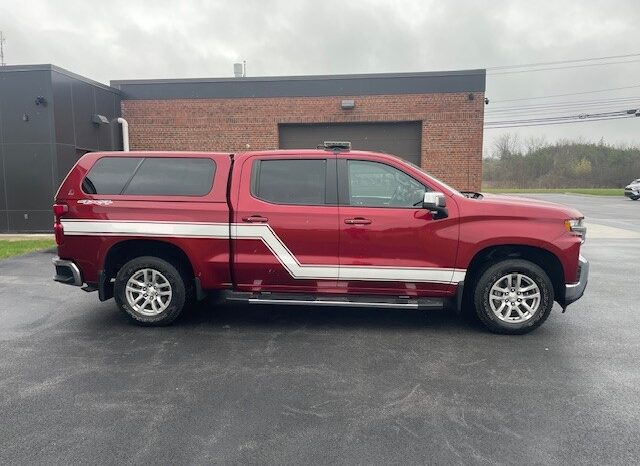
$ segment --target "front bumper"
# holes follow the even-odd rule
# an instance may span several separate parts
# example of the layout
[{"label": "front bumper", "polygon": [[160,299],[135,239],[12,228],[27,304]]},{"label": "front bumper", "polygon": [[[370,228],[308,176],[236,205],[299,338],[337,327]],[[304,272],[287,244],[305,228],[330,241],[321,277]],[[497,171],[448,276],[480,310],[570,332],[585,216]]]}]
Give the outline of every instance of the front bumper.
[{"label": "front bumper", "polygon": [[55,275],[53,280],[62,283],[77,286],[82,286],[83,282],[80,270],[74,262],[58,258],[60,257],[55,257],[52,261],[55,267]]},{"label": "front bumper", "polygon": [[581,254],[579,257],[579,275],[577,283],[569,284],[565,284],[565,296],[564,307],[565,307],[579,299],[583,296],[587,284],[589,272],[589,263]]},{"label": "front bumper", "polygon": [[631,198],[636,197],[636,198],[640,196],[640,191],[636,191],[629,189],[625,189],[624,194],[627,197]]}]

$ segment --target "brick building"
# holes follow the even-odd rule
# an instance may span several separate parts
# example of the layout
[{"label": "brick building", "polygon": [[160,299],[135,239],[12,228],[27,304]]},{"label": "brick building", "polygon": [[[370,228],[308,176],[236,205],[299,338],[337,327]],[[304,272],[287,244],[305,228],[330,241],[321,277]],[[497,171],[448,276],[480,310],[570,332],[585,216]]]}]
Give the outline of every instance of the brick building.
[{"label": "brick building", "polygon": [[485,70],[417,73],[241,78],[114,81],[107,86],[52,65],[18,65],[0,67],[0,232],[51,231],[51,201],[61,181],[78,158],[88,151],[122,149],[121,116],[128,122],[130,150],[200,150],[233,151],[286,148],[312,148],[327,140],[351,141],[354,149],[376,150],[396,154],[418,165],[459,189],[480,190],[485,80]]},{"label": "brick building", "polygon": [[459,189],[480,190],[485,80],[485,70],[447,72],[244,78],[113,81],[111,85],[122,92],[122,115],[129,123],[131,149],[240,151],[249,149],[312,148],[326,140],[349,140],[354,149],[377,150],[396,154],[418,165]]}]

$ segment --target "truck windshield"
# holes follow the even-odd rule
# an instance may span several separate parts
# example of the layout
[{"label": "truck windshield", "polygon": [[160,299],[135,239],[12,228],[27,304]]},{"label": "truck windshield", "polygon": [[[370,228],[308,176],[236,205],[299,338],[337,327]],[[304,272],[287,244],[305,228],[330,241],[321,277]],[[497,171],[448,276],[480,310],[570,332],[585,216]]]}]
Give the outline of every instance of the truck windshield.
[{"label": "truck windshield", "polygon": [[403,160],[403,162],[411,166],[435,181],[442,185],[449,190],[454,193],[462,196],[462,194],[457,190],[446,183],[430,174],[420,167],[406,160]]}]

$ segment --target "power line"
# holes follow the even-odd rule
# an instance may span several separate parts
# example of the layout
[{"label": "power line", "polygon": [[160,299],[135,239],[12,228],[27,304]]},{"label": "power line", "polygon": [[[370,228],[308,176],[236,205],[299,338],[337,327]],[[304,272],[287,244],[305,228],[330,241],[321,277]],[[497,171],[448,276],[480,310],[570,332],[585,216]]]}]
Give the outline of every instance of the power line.
[{"label": "power line", "polygon": [[598,121],[603,119],[616,118],[625,118],[634,117],[640,115],[640,111],[636,108],[629,109],[595,113],[585,113],[569,115],[555,116],[539,116],[535,118],[521,118],[501,120],[488,121],[483,125],[487,128],[494,127],[538,126],[536,125],[547,124],[566,122],[589,121]]},{"label": "power line", "polygon": [[572,63],[576,63],[588,61],[596,61],[608,59],[616,59],[623,58],[636,57],[640,56],[640,53],[633,53],[631,54],[617,55],[600,57],[586,58],[581,59],[565,60],[545,62],[541,62],[517,65],[506,65],[486,68],[487,71],[492,70],[496,70],[509,69],[529,67],[543,66]]},{"label": "power line", "polygon": [[537,68],[533,68],[529,69],[521,70],[498,72],[488,72],[487,74],[491,76],[502,75],[516,74],[536,72],[545,71],[558,70],[580,68],[600,66],[634,63],[640,62],[640,58],[639,60],[635,60],[619,61],[603,63],[592,63],[577,65],[572,65],[555,67]]},{"label": "power line", "polygon": [[490,126],[485,126],[484,129],[496,129],[507,128],[524,127],[543,126],[552,125],[567,124],[598,121],[613,120],[635,118],[632,116],[619,116],[615,117],[605,117],[601,118],[585,119],[568,121],[546,122],[539,123],[519,124],[507,124],[499,126],[498,125]]},{"label": "power line", "polygon": [[584,112],[596,110],[620,111],[621,107],[628,108],[632,108],[640,107],[640,98],[609,102],[605,101],[598,103],[586,103],[566,104],[550,106],[529,107],[505,109],[497,111],[489,111],[485,112],[485,117],[527,116],[528,115],[564,113],[574,111],[582,111]]},{"label": "power line", "polygon": [[562,106],[567,105],[590,104],[610,103],[630,101],[640,99],[640,96],[619,96],[621,97],[616,97],[587,100],[569,100],[530,104],[522,104],[515,106],[511,105],[494,107],[494,106],[489,107],[486,112],[502,111],[514,109],[540,108]]},{"label": "power line", "polygon": [[520,98],[511,99],[493,100],[492,103],[512,102],[521,101],[543,99],[553,98],[558,97],[564,97],[597,93],[629,89],[635,89],[640,88],[640,85],[631,85],[633,86],[628,86],[612,88],[596,90],[578,92],[570,93],[558,94],[542,96],[536,96]]}]

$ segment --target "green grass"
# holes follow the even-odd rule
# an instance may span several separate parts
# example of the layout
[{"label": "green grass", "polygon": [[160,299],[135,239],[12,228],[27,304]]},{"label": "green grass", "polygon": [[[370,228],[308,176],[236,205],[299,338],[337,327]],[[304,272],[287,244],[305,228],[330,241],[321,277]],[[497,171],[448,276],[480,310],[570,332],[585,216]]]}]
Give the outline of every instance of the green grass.
[{"label": "green grass", "polygon": [[530,188],[526,189],[512,188],[488,188],[481,191],[491,193],[565,193],[582,194],[604,196],[624,196],[624,188],[555,188],[551,189],[547,188]]},{"label": "green grass", "polygon": [[48,249],[55,247],[55,241],[47,239],[35,239],[33,240],[0,240],[0,260],[14,256],[36,251]]}]

